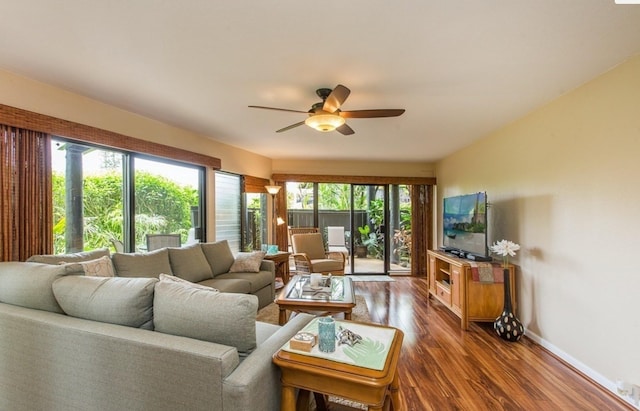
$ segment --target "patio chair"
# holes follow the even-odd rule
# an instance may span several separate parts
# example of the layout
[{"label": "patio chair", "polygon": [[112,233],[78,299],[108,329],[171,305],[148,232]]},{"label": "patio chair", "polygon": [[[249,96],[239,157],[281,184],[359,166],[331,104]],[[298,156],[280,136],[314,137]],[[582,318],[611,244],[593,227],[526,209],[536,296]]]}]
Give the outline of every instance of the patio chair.
[{"label": "patio chair", "polygon": [[340,275],[344,275],[345,257],[342,252],[326,252],[325,250],[323,238],[321,233],[309,233],[307,234],[295,234],[291,236],[292,240],[293,256],[297,273],[318,273]]},{"label": "patio chair", "polygon": [[346,239],[344,235],[344,227],[340,226],[334,227],[329,226],[327,229],[327,247],[329,251],[333,251],[344,254],[346,258],[349,254],[349,249],[347,249],[347,243]]},{"label": "patio chair", "polygon": [[181,238],[180,234],[147,234],[146,237],[147,247],[147,251],[151,251],[166,247],[181,247]]},{"label": "patio chair", "polygon": [[117,253],[123,253],[124,251],[124,245],[122,241],[114,238],[110,239],[110,240],[115,249]]}]

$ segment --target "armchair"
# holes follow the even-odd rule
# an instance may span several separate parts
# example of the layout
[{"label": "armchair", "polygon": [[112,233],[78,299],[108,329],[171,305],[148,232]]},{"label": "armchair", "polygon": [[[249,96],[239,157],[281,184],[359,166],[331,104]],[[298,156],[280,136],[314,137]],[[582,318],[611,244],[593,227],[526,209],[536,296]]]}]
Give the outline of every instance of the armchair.
[{"label": "armchair", "polygon": [[288,227],[288,235],[289,245],[292,251],[293,249],[292,243],[293,244],[292,236],[296,234],[300,234],[315,233],[319,232],[319,231],[317,227]]},{"label": "armchair", "polygon": [[344,275],[345,259],[343,252],[326,252],[325,250],[323,238],[321,233],[310,233],[308,234],[296,234],[292,235],[292,242],[293,256],[297,273],[318,273],[340,275]]}]

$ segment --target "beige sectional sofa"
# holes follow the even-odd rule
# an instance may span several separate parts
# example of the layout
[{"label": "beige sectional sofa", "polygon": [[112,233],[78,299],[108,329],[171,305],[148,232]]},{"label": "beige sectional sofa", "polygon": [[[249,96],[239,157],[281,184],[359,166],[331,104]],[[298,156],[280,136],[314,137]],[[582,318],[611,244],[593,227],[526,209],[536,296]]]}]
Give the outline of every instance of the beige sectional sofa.
[{"label": "beige sectional sofa", "polygon": [[[262,258],[264,254],[259,252],[251,253],[239,253],[234,256],[226,240],[217,242],[200,243],[178,248],[164,248],[146,253],[110,253],[107,248],[80,253],[63,255],[34,255],[26,261],[50,264],[67,263],[67,273],[83,273],[87,270],[92,270],[96,264],[100,266],[96,260],[102,257],[110,257],[115,276],[124,277],[134,277],[157,278],[161,273],[173,275],[192,282],[212,287],[224,292],[251,294],[258,296],[259,308],[265,307],[274,301],[275,293],[275,267],[273,262]],[[95,275],[109,275],[104,272]]]},{"label": "beige sectional sofa", "polygon": [[[248,272],[233,278],[222,273],[199,282],[235,290],[243,292],[222,292],[169,275],[104,277],[79,274],[78,269],[93,270],[94,266],[81,262],[58,265],[29,262],[0,262],[0,409],[16,411],[29,410],[238,410],[277,410],[280,406],[279,370],[271,362],[272,355],[292,336],[310,321],[311,315],[300,314],[282,327],[255,321],[261,290],[256,284],[256,293],[238,281],[247,281]],[[125,265],[114,254],[113,265],[119,273],[133,274],[135,256]]]}]

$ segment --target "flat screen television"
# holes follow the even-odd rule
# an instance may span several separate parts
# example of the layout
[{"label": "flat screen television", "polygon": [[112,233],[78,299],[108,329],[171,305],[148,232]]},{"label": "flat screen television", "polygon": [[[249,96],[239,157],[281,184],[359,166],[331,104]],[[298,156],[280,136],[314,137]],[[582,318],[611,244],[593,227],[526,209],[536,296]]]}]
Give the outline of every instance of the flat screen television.
[{"label": "flat screen television", "polygon": [[476,259],[489,258],[487,240],[487,197],[485,192],[479,192],[477,193],[448,197],[444,198],[443,205],[443,244],[445,252],[451,252],[465,258],[469,258],[478,257]]}]

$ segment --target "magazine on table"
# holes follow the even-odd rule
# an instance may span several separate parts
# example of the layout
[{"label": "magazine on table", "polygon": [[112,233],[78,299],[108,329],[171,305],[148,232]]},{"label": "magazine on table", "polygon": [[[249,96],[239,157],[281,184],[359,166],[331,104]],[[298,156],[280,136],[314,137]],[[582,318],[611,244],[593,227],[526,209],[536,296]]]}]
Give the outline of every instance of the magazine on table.
[{"label": "magazine on table", "polygon": [[339,301],[344,299],[344,288],[342,280],[343,279],[330,276],[323,276],[318,286],[312,286],[311,283],[310,276],[300,276],[299,280],[291,290],[287,297],[290,298],[309,299],[316,300],[330,300]]}]

